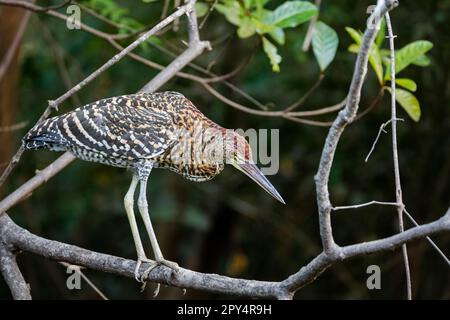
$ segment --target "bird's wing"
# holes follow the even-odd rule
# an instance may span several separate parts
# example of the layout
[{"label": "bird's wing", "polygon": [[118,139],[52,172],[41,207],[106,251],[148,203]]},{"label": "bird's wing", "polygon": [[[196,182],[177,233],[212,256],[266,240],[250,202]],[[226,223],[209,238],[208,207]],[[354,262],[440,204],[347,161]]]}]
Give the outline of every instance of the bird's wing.
[{"label": "bird's wing", "polygon": [[59,125],[63,134],[69,136],[68,131],[77,139],[77,146],[93,151],[104,153],[110,156],[130,159],[147,159],[159,155],[168,149],[177,140],[177,130],[172,118],[164,109],[153,106],[147,100],[134,96],[121,96],[97,101],[73,111],[69,116],[63,118]]}]

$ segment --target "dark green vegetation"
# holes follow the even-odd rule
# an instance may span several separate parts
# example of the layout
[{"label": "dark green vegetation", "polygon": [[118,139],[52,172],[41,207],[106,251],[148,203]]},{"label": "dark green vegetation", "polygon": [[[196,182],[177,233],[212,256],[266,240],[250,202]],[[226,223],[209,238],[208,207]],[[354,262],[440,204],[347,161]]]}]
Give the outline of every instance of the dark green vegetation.
[{"label": "dark green vegetation", "polygon": [[[161,246],[167,258],[194,270],[262,280],[279,280],[294,272],[321,251],[313,179],[318,164],[327,128],[294,123],[286,119],[251,115],[237,110],[216,99],[197,82],[175,78],[161,89],[181,92],[191,99],[201,111],[216,122],[228,128],[280,128],[280,172],[270,178],[287,202],[286,206],[277,203],[247,178],[230,167],[212,182],[192,183],[168,171],[156,170],[151,175],[148,192],[151,214]],[[420,222],[435,220],[448,209],[450,189],[450,163],[448,157],[450,146],[450,28],[450,0],[418,2],[403,1],[391,15],[398,50],[418,40],[431,42],[434,47],[426,54],[430,61],[427,67],[416,66],[425,62],[416,60],[399,73],[399,78],[414,79],[418,89],[408,80],[402,84],[416,96],[421,106],[421,119],[415,123],[399,105],[398,115],[406,121],[399,123],[399,150],[404,200],[410,213]],[[135,251],[122,201],[132,175],[119,169],[91,163],[76,161],[23,202],[8,212],[14,220],[35,234],[102,252],[135,259]],[[201,38],[212,42],[213,51],[205,53],[195,62],[218,74],[226,74],[245,64],[244,68],[229,81],[263,103],[268,110],[282,110],[302,97],[317,81],[321,71],[311,50],[304,54],[302,47],[308,22],[289,28],[290,24],[279,22],[283,32],[252,27],[253,22],[239,21],[237,29],[223,8],[209,15],[201,30]],[[0,117],[14,123],[24,121],[34,123],[47,105],[47,100],[55,98],[67,90],[55,59],[55,53],[65,61],[72,84],[78,82],[117,52],[108,43],[82,31],[67,29],[63,21],[41,14],[33,14],[21,46],[19,87],[9,93],[19,101]],[[339,146],[334,164],[330,186],[333,205],[355,204],[372,200],[391,201],[395,199],[390,137],[383,134],[368,163],[364,161],[381,124],[390,118],[389,92],[385,91],[381,102],[347,129]],[[296,298],[402,298],[405,294],[402,256],[398,251],[359,258],[334,266],[315,282],[298,293]],[[298,110],[312,110],[338,103],[345,98],[353,71],[355,55],[346,50],[356,51],[358,33],[345,27],[363,30],[366,25],[366,9],[370,1],[348,1],[332,2],[324,0],[319,20],[335,30],[339,39],[336,57],[330,64],[321,63],[325,75],[319,87]],[[135,92],[158,72],[131,59],[124,59],[80,92],[76,98],[60,107],[60,113],[101,98]],[[334,232],[338,243],[346,244],[379,238],[398,231],[395,208],[372,207],[333,214]],[[449,299],[449,268],[425,240],[409,245],[414,297]],[[20,256],[19,263],[35,298],[97,298],[96,294],[84,282],[82,291],[67,291],[65,267],[27,254]],[[159,20],[163,6],[162,1],[123,1],[117,2],[93,0],[84,2],[120,25],[119,32],[124,33],[154,24]],[[166,66],[172,60],[159,47],[178,52],[185,48],[181,40],[186,38],[185,23],[181,19],[178,31],[170,30],[140,47],[134,52]],[[111,298],[139,298],[152,296],[151,288],[139,294],[139,286],[133,281],[87,270],[86,274]],[[26,153],[0,195],[6,195],[58,156],[54,152],[40,151]],[[381,72],[375,56],[364,88],[360,113],[373,104],[383,85],[389,85],[386,67]],[[2,163],[13,153],[26,129],[7,134],[0,133]],[[382,290],[369,291],[366,287],[366,267],[372,264],[380,265],[382,272]],[[256,109],[260,109],[224,84],[212,85],[228,98]],[[82,12],[82,22],[115,34],[116,30]],[[182,298],[182,290],[162,287],[160,297]],[[450,251],[450,238],[447,234],[436,240],[445,253]],[[208,294],[189,290],[186,297],[212,297]],[[282,1],[270,1],[264,7],[274,11]],[[10,297],[3,283],[0,287],[0,297]],[[332,115],[313,118],[322,121],[334,120]],[[418,120],[417,112],[410,110],[413,119]],[[184,70],[201,75],[191,67]],[[380,56],[387,55],[380,47]]]}]

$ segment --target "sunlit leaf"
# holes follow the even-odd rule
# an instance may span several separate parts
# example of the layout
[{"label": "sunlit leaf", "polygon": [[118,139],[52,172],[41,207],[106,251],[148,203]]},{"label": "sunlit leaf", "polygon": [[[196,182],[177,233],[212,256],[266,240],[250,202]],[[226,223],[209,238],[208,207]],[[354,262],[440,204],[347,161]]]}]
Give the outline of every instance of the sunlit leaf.
[{"label": "sunlit leaf", "polygon": [[280,70],[279,63],[280,63],[282,59],[280,55],[278,53],[277,47],[264,37],[262,38],[263,44],[263,48],[265,52],[269,58],[272,66],[272,70],[275,72],[279,72]]},{"label": "sunlit leaf", "polygon": [[412,63],[412,64],[423,67],[429,66],[431,64],[431,60],[425,54],[416,58]]},{"label": "sunlit leaf", "polygon": [[[395,52],[395,73],[397,74],[427,52],[434,46],[431,42],[424,40],[418,40],[420,41],[415,41],[407,45],[399,50]],[[387,67],[386,74],[386,78],[390,80],[391,74],[390,62]]]},{"label": "sunlit leaf", "polygon": [[350,27],[345,27],[345,29],[347,32],[356,43],[359,46],[361,42],[362,36],[362,34],[356,30]]},{"label": "sunlit leaf", "polygon": [[251,36],[255,33],[255,26],[251,18],[249,17],[245,17],[242,21],[240,25],[237,30],[237,33],[240,38],[247,38]]},{"label": "sunlit leaf", "polygon": [[314,34],[312,40],[312,46],[314,54],[321,70],[324,71],[333,60],[335,56],[338,46],[339,40],[336,32],[330,27],[324,23],[320,21],[318,21],[315,27]]},{"label": "sunlit leaf", "polygon": [[[381,55],[378,46],[374,43],[373,43],[370,50],[369,57],[369,61],[375,73],[380,84],[383,85],[384,83],[383,72],[383,68]],[[345,29],[352,38],[356,43],[358,49],[357,51],[355,46],[347,48],[353,51],[359,52],[359,50],[363,35],[361,33],[350,27],[346,27]]]},{"label": "sunlit leaf", "polygon": [[417,89],[417,84],[412,79],[404,78],[396,78],[395,82],[400,86],[409,90],[410,91],[415,92]]},{"label": "sunlit leaf", "polygon": [[283,45],[285,42],[285,34],[282,28],[276,27],[278,28],[273,29],[269,34],[278,44]]},{"label": "sunlit leaf", "polygon": [[359,45],[355,44],[351,44],[348,48],[347,50],[352,53],[353,53],[357,54],[359,51]]},{"label": "sunlit leaf", "polygon": [[302,1],[286,1],[281,5],[274,10],[267,18],[267,22],[282,28],[296,27],[296,26],[307,21],[317,14],[317,7],[310,2]]},{"label": "sunlit leaf", "polygon": [[[419,121],[421,116],[421,110],[419,102],[415,96],[410,92],[402,89],[396,88],[395,93],[396,91],[396,100],[400,105],[415,122]],[[387,89],[391,92],[392,92],[390,88]]]},{"label": "sunlit leaf", "polygon": [[217,4],[215,5],[215,9],[225,16],[228,21],[233,24],[237,26],[239,26],[241,23],[242,8],[241,7],[237,1],[230,1],[226,3],[229,5]]}]

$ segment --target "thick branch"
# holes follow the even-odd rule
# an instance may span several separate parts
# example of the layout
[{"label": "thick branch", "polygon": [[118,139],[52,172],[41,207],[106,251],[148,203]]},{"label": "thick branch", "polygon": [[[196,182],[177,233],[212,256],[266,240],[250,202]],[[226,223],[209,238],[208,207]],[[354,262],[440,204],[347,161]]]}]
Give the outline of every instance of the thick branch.
[{"label": "thick branch", "polygon": [[383,1],[379,1],[371,17],[372,21],[376,21],[377,26],[371,28],[367,28],[364,34],[358,55],[347,99],[345,108],[341,110],[332,125],[327,136],[320,161],[318,171],[315,177],[318,208],[319,212],[320,233],[324,249],[327,254],[332,254],[337,247],[333,238],[330,213],[332,208],[329,196],[328,183],[332,165],[337,146],[341,136],[346,126],[355,118],[359,105],[362,87],[367,71],[367,67],[371,45],[374,41],[380,21],[379,18],[384,16],[386,12],[394,8],[399,3],[395,0],[387,0]]},{"label": "thick branch", "polygon": [[319,275],[336,262],[341,261],[358,256],[393,250],[408,242],[423,238],[441,232],[450,231],[450,207],[447,212],[442,218],[430,223],[412,228],[404,232],[382,239],[337,248],[332,255],[322,253],[312,260],[309,264],[302,268],[295,274],[283,281],[283,286],[288,287],[290,292],[295,292],[316,279]]},{"label": "thick branch", "polygon": [[21,273],[16,261],[16,255],[12,252],[12,248],[4,242],[3,237],[0,237],[0,269],[1,273],[7,284],[15,300],[31,300],[30,290]]},{"label": "thick branch", "polygon": [[[431,223],[412,228],[402,233],[378,240],[342,247],[337,250],[337,254],[331,256],[323,252],[296,273],[281,282],[271,282],[231,278],[215,274],[205,274],[182,268],[176,273],[171,269],[164,266],[154,267],[147,276],[146,280],[183,288],[188,288],[233,295],[267,298],[290,299],[295,292],[314,280],[323,272],[334,263],[358,256],[396,249],[404,243],[442,232],[450,230],[450,207],[445,216]],[[50,240],[37,236],[16,225],[6,214],[0,217],[0,233],[5,243],[18,249],[36,254],[52,260],[61,261],[97,270],[127,277],[134,278],[135,261],[87,250],[79,247]],[[139,272],[143,272],[150,266],[144,263]]]},{"label": "thick branch", "polygon": [[[18,249],[33,253],[57,261],[62,261],[100,271],[119,275],[134,279],[134,270],[136,265],[135,261],[87,250],[79,247],[41,238],[16,225],[7,215],[0,216],[0,233],[8,243]],[[204,274],[182,268],[177,273],[173,273],[173,270],[164,266],[158,266],[151,271],[148,275],[147,281],[162,283],[183,288],[190,288],[228,294],[259,297],[282,298],[288,292],[283,290],[279,283],[274,282],[258,281],[235,279],[223,276],[212,274]],[[150,265],[146,263],[141,266],[141,272],[145,271]]]}]

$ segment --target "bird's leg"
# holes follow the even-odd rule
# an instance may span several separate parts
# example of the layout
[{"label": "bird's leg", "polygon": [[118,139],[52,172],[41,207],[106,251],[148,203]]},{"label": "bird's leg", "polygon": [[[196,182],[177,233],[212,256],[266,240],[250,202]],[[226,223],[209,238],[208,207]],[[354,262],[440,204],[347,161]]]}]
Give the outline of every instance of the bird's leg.
[{"label": "bird's leg", "polygon": [[[177,263],[164,259],[155,234],[150,218],[148,210],[148,205],[146,195],[146,189],[149,171],[148,174],[144,176],[140,176],[140,191],[138,201],[138,207],[146,228],[152,247],[154,253],[155,259],[158,264],[162,264],[176,271],[177,271],[179,267]],[[149,271],[154,267],[151,267]]]},{"label": "bird's leg", "polygon": [[132,181],[130,185],[129,189],[124,198],[124,204],[127,215],[129,222],[131,228],[132,234],[136,248],[138,258],[135,270],[135,279],[139,282],[143,282],[139,278],[139,269],[142,263],[143,262],[147,262],[152,263],[154,262],[146,257],[140,237],[134,212],[134,195],[139,179],[137,175],[133,175]]}]

